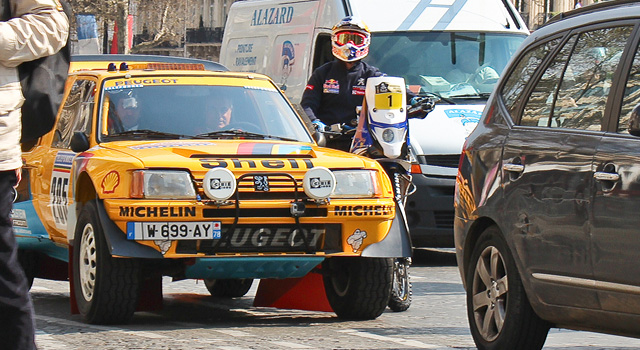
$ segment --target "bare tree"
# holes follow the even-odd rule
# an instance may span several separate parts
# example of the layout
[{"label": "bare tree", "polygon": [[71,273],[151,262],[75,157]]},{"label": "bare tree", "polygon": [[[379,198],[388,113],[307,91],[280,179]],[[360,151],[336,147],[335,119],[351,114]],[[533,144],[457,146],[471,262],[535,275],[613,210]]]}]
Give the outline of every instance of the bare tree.
[{"label": "bare tree", "polygon": [[143,25],[151,36],[151,40],[137,45],[133,52],[154,47],[165,43],[169,43],[173,46],[180,46],[185,34],[186,23],[189,19],[187,17],[187,8],[190,6],[195,6],[195,1],[189,0],[139,0],[137,10],[137,21],[138,25]]},{"label": "bare tree", "polygon": [[151,48],[168,42],[173,46],[180,46],[187,27],[187,21],[190,25],[195,20],[188,15],[198,4],[198,0],[69,0],[74,12],[78,14],[92,14],[96,16],[97,23],[103,23],[102,35],[106,35],[105,30],[113,27],[113,23],[117,23],[118,31],[118,52],[128,53],[125,44],[127,36],[127,30],[126,20],[131,11],[135,25],[139,28],[145,28],[151,39],[136,46],[131,51],[135,52],[145,48]]}]

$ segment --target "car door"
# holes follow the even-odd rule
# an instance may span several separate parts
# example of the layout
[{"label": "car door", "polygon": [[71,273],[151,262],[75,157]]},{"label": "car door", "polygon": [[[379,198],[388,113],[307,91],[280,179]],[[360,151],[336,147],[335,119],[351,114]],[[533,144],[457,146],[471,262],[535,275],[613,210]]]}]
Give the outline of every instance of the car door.
[{"label": "car door", "polygon": [[33,160],[39,163],[36,168],[38,173],[33,180],[34,205],[38,210],[43,224],[52,240],[66,243],[67,229],[67,213],[70,202],[72,175],[72,164],[76,153],[71,150],[70,141],[75,131],[83,131],[88,137],[90,134],[96,82],[77,78],[65,100],[56,124],[50,146],[45,147],[39,160]]},{"label": "car door", "polygon": [[598,290],[599,298],[603,309],[610,311],[640,314],[640,266],[637,262],[637,255],[640,250],[640,216],[638,212],[640,205],[640,137],[629,135],[629,120],[632,113],[640,105],[640,54],[635,43],[631,52],[635,53],[635,57],[629,57],[629,61],[622,71],[629,74],[621,74],[626,84],[622,84],[616,94],[621,97],[621,105],[614,105],[610,130],[601,141],[595,156],[595,191],[593,203],[593,218],[591,227],[594,274],[594,284]]},{"label": "car door", "polygon": [[531,274],[532,287],[543,303],[600,309],[596,291],[587,286],[593,276],[589,227],[593,177],[592,164],[596,149],[603,134],[602,128],[610,83],[611,72],[597,72],[602,58],[593,53],[600,53],[603,46],[614,51],[624,46],[630,32],[618,33],[615,28],[587,28],[582,31],[572,33],[533,86],[524,106],[519,124],[512,129],[505,144],[503,159],[505,202],[504,219],[509,222],[510,233],[519,255]]}]

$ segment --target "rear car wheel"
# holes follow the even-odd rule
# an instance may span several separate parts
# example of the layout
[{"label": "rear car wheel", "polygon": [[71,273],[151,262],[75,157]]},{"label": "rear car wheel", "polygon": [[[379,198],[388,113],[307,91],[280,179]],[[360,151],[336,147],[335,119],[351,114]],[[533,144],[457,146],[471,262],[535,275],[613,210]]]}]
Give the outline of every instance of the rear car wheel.
[{"label": "rear car wheel", "polygon": [[207,289],[213,297],[229,298],[241,297],[247,294],[251,287],[254,279],[205,279],[204,282]]},{"label": "rear car wheel", "polygon": [[115,258],[111,256],[98,217],[96,202],[91,201],[86,204],[81,213],[77,223],[74,242],[73,263],[74,290],[79,311],[87,322],[95,324],[119,324],[129,322],[133,315],[137,306],[140,278],[139,274],[140,268],[138,263],[135,259]]},{"label": "rear car wheel", "polygon": [[409,273],[410,260],[406,258],[398,258],[394,259],[394,263],[392,289],[388,306],[392,311],[397,312],[405,311],[410,307],[412,299],[412,288]]},{"label": "rear car wheel", "polygon": [[362,320],[375,319],[384,311],[388,304],[391,292],[393,264],[393,259],[389,258],[336,257],[327,259],[323,263],[322,268],[325,272],[323,278],[327,298],[334,311],[342,319]]},{"label": "rear car wheel", "polygon": [[35,278],[38,273],[39,261],[39,256],[36,252],[20,249],[18,251],[18,260],[24,272],[27,279],[27,284],[30,290],[32,286]]},{"label": "rear car wheel", "polygon": [[479,350],[517,349],[526,350],[541,349],[546,339],[550,325],[535,314],[528,300],[522,283],[521,278],[507,244],[496,226],[491,226],[482,233],[473,251],[466,275],[467,291],[467,311],[472,335]]}]

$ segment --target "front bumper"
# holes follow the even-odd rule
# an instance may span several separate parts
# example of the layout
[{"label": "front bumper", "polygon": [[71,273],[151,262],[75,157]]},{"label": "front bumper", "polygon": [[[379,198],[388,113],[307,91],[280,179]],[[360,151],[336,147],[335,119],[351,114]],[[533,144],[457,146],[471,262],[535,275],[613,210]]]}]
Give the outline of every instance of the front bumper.
[{"label": "front bumper", "polygon": [[455,178],[443,177],[432,177],[421,174],[412,174],[413,183],[416,187],[415,193],[408,197],[406,205],[407,219],[409,225],[412,242],[414,247],[437,247],[450,248],[454,247],[453,232],[454,209],[453,202],[455,183]]},{"label": "front bumper", "polygon": [[[197,201],[163,201],[112,199],[104,200],[104,211],[101,215],[101,221],[110,244],[113,255],[127,257],[158,258],[179,258],[253,255],[257,254],[274,255],[360,256],[366,248],[385,241],[392,227],[396,212],[392,198],[381,199],[333,200],[327,205],[307,204],[306,214],[296,218],[289,211],[291,203],[287,201],[244,201],[238,208],[234,206],[222,207]],[[132,222],[208,222],[221,222],[222,230],[222,239],[198,240],[129,240],[126,235],[128,224]],[[143,253],[132,251],[131,247],[142,247]],[[305,237],[301,239],[300,230]]]}]

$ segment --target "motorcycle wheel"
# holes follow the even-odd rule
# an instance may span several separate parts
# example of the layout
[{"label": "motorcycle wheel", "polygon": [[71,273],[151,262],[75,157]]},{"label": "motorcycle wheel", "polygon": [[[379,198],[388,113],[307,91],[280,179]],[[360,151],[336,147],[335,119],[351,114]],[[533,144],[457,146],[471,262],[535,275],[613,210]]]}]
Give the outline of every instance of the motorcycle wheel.
[{"label": "motorcycle wheel", "polygon": [[400,258],[394,259],[393,280],[391,294],[388,306],[392,311],[397,312],[405,311],[410,307],[412,300],[412,288],[409,274],[410,258]]}]

